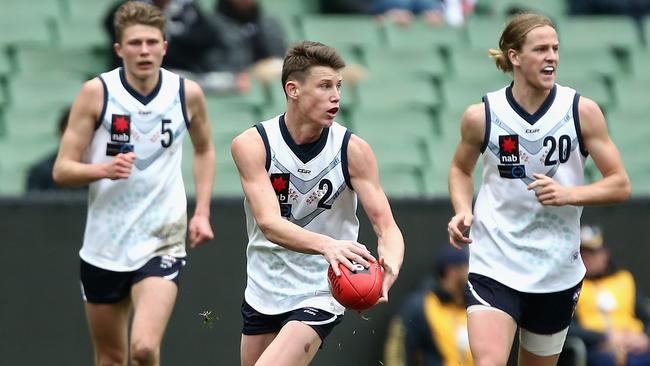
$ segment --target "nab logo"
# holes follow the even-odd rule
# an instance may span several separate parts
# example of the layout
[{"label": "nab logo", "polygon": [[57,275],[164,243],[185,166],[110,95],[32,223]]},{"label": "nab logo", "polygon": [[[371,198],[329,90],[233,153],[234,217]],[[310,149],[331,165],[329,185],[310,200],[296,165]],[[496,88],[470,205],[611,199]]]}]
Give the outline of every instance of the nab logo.
[{"label": "nab logo", "polygon": [[290,217],[291,213],[291,204],[288,204],[288,198],[290,177],[290,173],[272,173],[270,176],[272,186],[280,204],[281,216],[286,217]]},{"label": "nab logo", "polygon": [[116,142],[121,142],[126,143],[130,142],[130,115],[122,115],[112,114],[111,121],[111,141]]},{"label": "nab logo", "polygon": [[519,150],[518,135],[500,135],[499,138],[499,152],[500,160],[501,164],[519,164]]}]

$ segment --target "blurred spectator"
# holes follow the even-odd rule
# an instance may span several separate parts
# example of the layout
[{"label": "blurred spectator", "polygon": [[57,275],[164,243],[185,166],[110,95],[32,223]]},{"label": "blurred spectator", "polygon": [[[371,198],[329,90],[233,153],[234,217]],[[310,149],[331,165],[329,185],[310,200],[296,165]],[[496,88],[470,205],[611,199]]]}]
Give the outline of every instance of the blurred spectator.
[{"label": "blurred spectator", "polygon": [[320,12],[324,14],[372,14],[372,5],[377,0],[319,0]]},{"label": "blurred spectator", "polygon": [[427,24],[436,26],[444,23],[443,3],[439,0],[375,0],[372,7],[374,13],[380,17],[385,18],[398,24],[404,26],[410,25],[414,17],[421,16]]},{"label": "blurred spectator", "polygon": [[628,15],[639,19],[650,13],[650,0],[618,0],[614,1],[610,0],[569,0],[569,13],[572,15]]},{"label": "blurred spectator", "polygon": [[439,26],[445,23],[454,26],[460,26],[464,24],[465,20],[473,11],[478,0],[374,0],[372,8],[373,13],[403,26],[409,26],[415,17],[421,17],[428,24],[432,26]]},{"label": "blurred spectator", "polygon": [[287,48],[287,42],[286,33],[279,20],[265,12],[264,8],[255,0],[217,0],[215,7],[216,21],[226,49],[225,57],[221,62],[224,69],[237,73],[250,72],[251,75],[266,83],[279,80],[282,67],[282,61]]},{"label": "blurred spectator", "polygon": [[467,332],[467,319],[464,293],[468,275],[468,255],[466,250],[458,250],[446,245],[441,250],[435,260],[433,277],[426,278],[423,288],[410,296],[401,308],[399,313],[390,323],[384,354],[383,365],[388,366],[418,366],[451,365],[469,366],[473,365]]},{"label": "blurred spectator", "polygon": [[581,231],[581,255],[587,270],[580,297],[577,304],[574,320],[569,332],[583,340],[587,349],[587,365],[592,366],[633,366],[650,365],[650,340],[648,336],[650,321],[646,307],[646,298],[640,293],[634,277],[629,271],[615,266],[610,259],[609,249],[605,246],[601,228],[594,226],[582,226]]},{"label": "blurred spectator", "polygon": [[[61,187],[56,184],[52,177],[52,171],[58,150],[57,149],[41,160],[36,162],[29,168],[26,183],[26,190],[28,194],[47,192],[73,192],[78,191],[85,192],[87,187],[79,188],[75,188]],[[66,107],[62,112],[58,120],[58,138],[59,140],[66,128],[70,111],[70,107]]]},{"label": "blurred spectator", "polygon": [[[212,16],[204,13],[196,2],[192,0],[136,0],[155,5],[162,9],[167,20],[165,37],[168,43],[168,48],[162,66],[198,82],[206,92],[246,92],[249,87],[247,76],[241,73],[234,73],[222,64],[228,51],[223,43],[222,37]],[[106,15],[104,25],[111,39],[115,44],[115,35],[113,21],[113,15],[116,9],[126,1],[120,0],[111,7]],[[121,61],[115,52],[111,52],[111,68],[122,66]]]}]

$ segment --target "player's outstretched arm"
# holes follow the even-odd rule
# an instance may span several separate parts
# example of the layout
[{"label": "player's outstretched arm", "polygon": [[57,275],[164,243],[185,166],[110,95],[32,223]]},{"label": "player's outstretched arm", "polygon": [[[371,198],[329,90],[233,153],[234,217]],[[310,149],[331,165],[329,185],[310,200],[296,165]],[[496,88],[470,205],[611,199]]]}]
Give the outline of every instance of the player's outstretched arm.
[{"label": "player's outstretched arm", "polygon": [[619,203],[629,198],[631,191],[630,183],[619,152],[608,133],[605,119],[601,110],[595,102],[582,96],[579,102],[579,114],[581,134],[584,145],[583,147],[591,156],[603,178],[591,184],[573,187],[561,187],[550,178],[543,176],[536,177],[538,181],[532,182],[531,186],[537,184],[544,189],[537,189],[537,196],[541,203],[552,205],[593,205]]},{"label": "player's outstretched arm", "polygon": [[189,122],[189,132],[194,149],[193,162],[193,170],[196,192],[196,208],[189,225],[189,239],[191,248],[199,245],[205,241],[213,239],[214,235],[210,223],[210,209],[215,171],[215,164],[216,158],[210,130],[210,124],[207,113],[204,94],[198,84],[189,80],[185,80],[185,93]]},{"label": "player's outstretched arm", "polygon": [[374,258],[365,246],[354,241],[344,240],[336,240],[324,235],[307,230],[281,217],[279,203],[271,184],[265,165],[266,159],[266,151],[263,142],[255,127],[245,131],[233,140],[231,147],[232,155],[239,172],[243,190],[258,225],[268,240],[291,250],[309,254],[322,254],[332,266],[336,274],[340,274],[338,263],[342,263],[351,270],[355,269],[350,261],[355,261],[367,267]]},{"label": "player's outstretched arm", "polygon": [[473,189],[472,173],[481,152],[481,146],[485,137],[485,108],[483,103],[468,107],[461,120],[461,139],[456,149],[450,168],[448,176],[448,186],[451,202],[455,213],[448,224],[447,228],[450,244],[459,249],[462,244],[468,244],[472,241],[465,235],[473,221],[472,207]]},{"label": "player's outstretched arm", "polygon": [[82,155],[91,143],[95,130],[95,126],[103,108],[104,90],[101,82],[97,77],[84,84],[72,106],[68,124],[62,138],[52,174],[56,184],[63,186],[81,186],[103,178],[116,179],[126,179],[130,174],[135,157],[135,153],[119,154],[109,161],[105,163],[88,164],[82,162]]},{"label": "player's outstretched arm", "polygon": [[376,158],[369,144],[355,135],[352,135],[348,145],[348,165],[351,183],[372,225],[378,239],[378,253],[380,257],[379,262],[384,270],[384,279],[382,296],[378,302],[387,302],[389,290],[397,278],[402,264],[404,253],[404,242],[402,234],[395,221],[387,198],[380,184],[379,175]]}]

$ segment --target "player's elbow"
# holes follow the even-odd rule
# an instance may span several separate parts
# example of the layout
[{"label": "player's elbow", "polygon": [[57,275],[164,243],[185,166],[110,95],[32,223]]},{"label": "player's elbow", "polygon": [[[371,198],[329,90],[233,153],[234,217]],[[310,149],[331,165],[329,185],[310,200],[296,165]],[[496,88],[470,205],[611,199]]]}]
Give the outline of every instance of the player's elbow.
[{"label": "player's elbow", "polygon": [[629,199],[631,195],[632,189],[631,184],[629,179],[626,174],[622,180],[622,182],[620,188],[620,202],[625,201]]},{"label": "player's elbow", "polygon": [[274,222],[273,218],[269,217],[259,217],[261,218],[256,218],[257,224],[263,234],[268,241],[275,242],[276,237],[274,227],[276,226],[272,223]]}]

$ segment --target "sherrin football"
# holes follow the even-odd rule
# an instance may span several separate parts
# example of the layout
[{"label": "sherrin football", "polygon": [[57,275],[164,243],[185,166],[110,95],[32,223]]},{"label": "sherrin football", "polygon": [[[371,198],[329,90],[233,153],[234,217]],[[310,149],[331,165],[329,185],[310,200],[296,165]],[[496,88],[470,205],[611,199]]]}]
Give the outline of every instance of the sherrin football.
[{"label": "sherrin football", "polygon": [[344,264],[339,264],[341,275],[337,277],[334,272],[331,265],[328,270],[328,279],[332,295],[339,303],[348,309],[357,310],[365,310],[373,306],[381,296],[383,280],[383,270],[377,262],[372,262],[368,268],[360,264],[353,262],[355,270],[351,272]]}]

